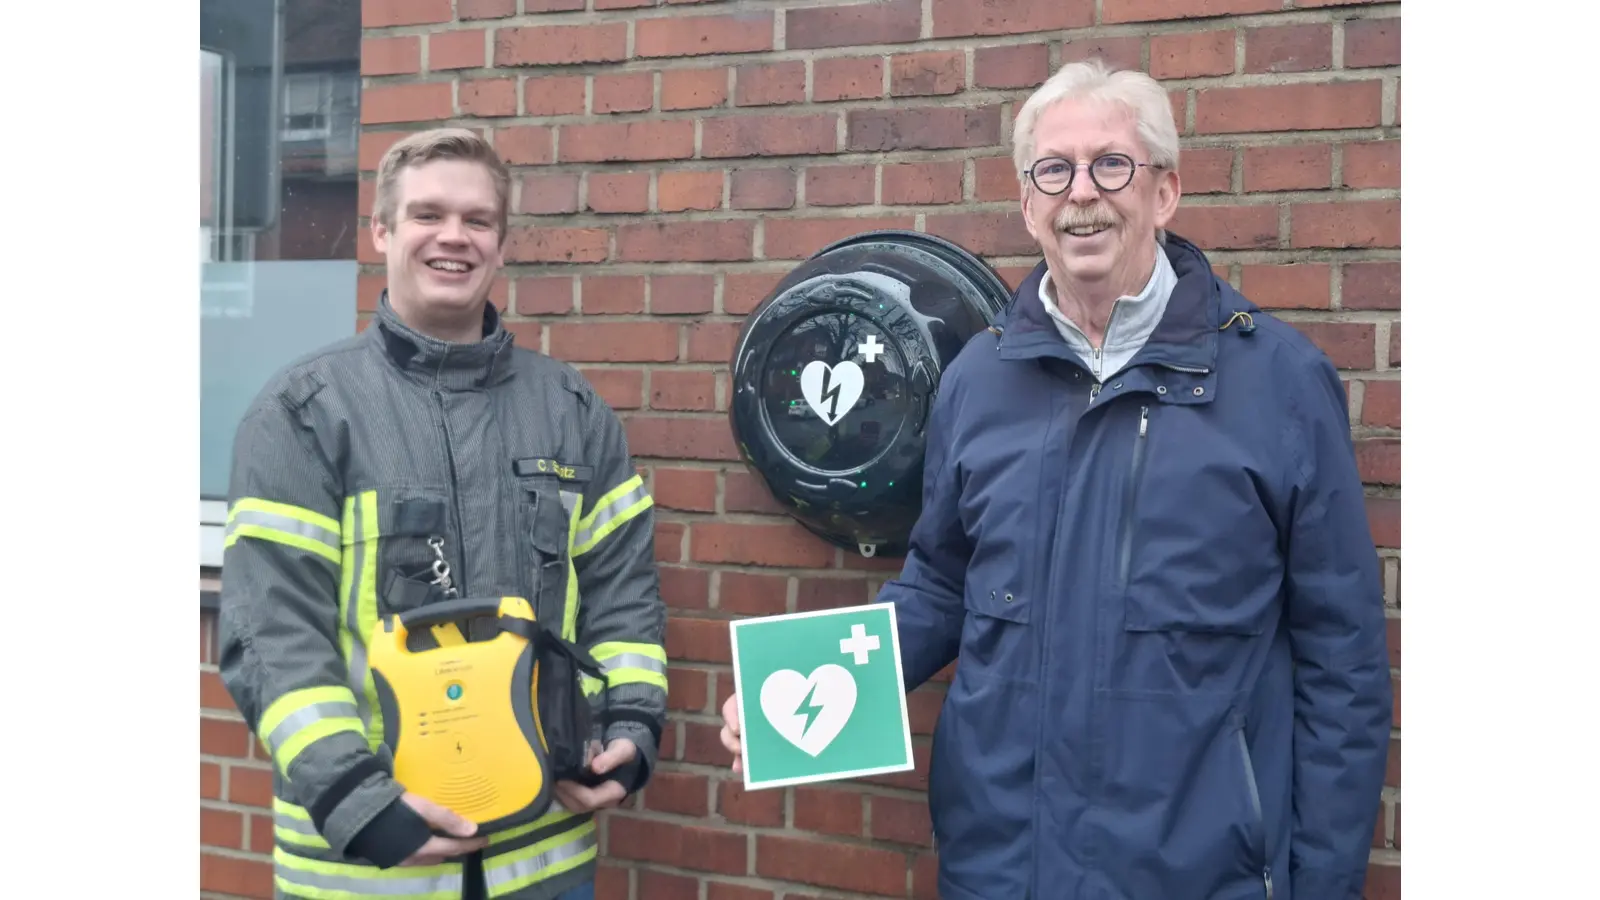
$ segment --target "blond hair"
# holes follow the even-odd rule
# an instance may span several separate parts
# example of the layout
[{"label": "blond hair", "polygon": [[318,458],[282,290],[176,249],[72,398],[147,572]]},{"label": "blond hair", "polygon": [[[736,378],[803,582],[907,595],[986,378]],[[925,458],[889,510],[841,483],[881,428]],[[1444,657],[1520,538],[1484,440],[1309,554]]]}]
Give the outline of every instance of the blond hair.
[{"label": "blond hair", "polygon": [[497,229],[502,243],[506,238],[509,207],[510,177],[509,170],[492,146],[475,132],[465,128],[447,127],[415,133],[399,140],[386,151],[379,164],[371,216],[390,230],[394,227],[397,179],[404,169],[443,159],[459,160],[480,163],[490,171],[497,195]]}]

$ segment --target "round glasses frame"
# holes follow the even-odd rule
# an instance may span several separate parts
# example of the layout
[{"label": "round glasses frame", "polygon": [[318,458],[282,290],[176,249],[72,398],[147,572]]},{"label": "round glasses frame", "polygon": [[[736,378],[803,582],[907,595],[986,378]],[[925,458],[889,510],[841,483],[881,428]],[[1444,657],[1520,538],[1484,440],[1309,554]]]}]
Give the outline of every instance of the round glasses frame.
[{"label": "round glasses frame", "polygon": [[[1136,162],[1131,156],[1121,153],[1109,153],[1099,156],[1087,165],[1091,180],[1102,191],[1110,193],[1121,191],[1128,186],[1140,167],[1162,168],[1156,164]],[[1037,189],[1048,195],[1058,195],[1070,189],[1079,168],[1085,165],[1059,157],[1045,157],[1036,161],[1024,171]],[[1048,171],[1057,166],[1065,168],[1065,181],[1058,186],[1048,187],[1040,181],[1042,177],[1053,180],[1060,177],[1060,171]]]}]

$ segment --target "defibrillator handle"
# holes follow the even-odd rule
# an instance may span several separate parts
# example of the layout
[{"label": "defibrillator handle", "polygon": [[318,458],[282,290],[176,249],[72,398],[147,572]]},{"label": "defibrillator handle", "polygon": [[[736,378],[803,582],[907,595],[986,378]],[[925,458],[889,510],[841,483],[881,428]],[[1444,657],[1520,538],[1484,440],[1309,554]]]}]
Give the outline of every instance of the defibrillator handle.
[{"label": "defibrillator handle", "polygon": [[408,631],[447,622],[452,622],[471,617],[494,616],[502,613],[505,599],[499,597],[467,598],[434,602],[399,614],[400,625]]}]

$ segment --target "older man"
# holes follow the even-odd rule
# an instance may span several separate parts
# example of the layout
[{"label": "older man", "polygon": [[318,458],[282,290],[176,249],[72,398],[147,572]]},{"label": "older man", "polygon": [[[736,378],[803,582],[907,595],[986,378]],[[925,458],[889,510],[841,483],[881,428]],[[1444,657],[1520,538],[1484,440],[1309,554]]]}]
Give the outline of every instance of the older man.
[{"label": "older man", "polygon": [[[1064,66],[1027,101],[1016,120],[1014,152],[1026,225],[1044,255],[995,327],[972,340],[943,378],[928,434],[923,509],[903,571],[880,595],[897,606],[905,676],[913,688],[960,656],[933,742],[929,796],[944,900],[1031,898],[1117,900],[1328,900],[1360,897],[1384,772],[1392,714],[1380,582],[1350,439],[1345,395],[1331,362],[1300,333],[1261,312],[1216,275],[1202,250],[1165,229],[1179,204],[1178,139],[1166,91],[1149,77],[1088,62]],[[723,742],[737,753],[738,713],[729,701]]]}]

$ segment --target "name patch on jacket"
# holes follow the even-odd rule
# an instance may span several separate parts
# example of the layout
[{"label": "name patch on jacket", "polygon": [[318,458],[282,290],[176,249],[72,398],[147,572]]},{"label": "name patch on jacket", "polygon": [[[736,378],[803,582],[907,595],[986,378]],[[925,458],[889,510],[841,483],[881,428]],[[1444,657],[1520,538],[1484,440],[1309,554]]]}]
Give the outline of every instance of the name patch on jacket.
[{"label": "name patch on jacket", "polygon": [[587,481],[592,477],[593,467],[568,465],[551,458],[535,457],[514,460],[514,474],[523,477],[538,475],[553,475],[564,481]]}]

